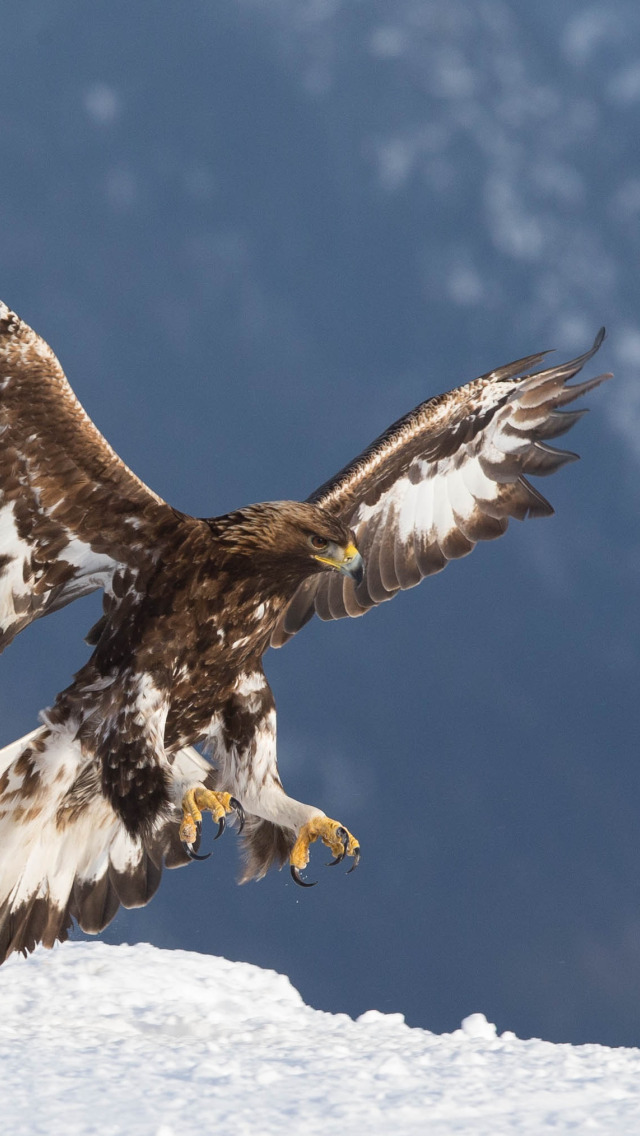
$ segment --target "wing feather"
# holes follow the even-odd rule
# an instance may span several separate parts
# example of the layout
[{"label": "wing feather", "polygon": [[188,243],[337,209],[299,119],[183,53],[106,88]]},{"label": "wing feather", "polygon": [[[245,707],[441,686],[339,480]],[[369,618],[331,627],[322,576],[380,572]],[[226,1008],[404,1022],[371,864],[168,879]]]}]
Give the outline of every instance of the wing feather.
[{"label": "wing feather", "polygon": [[100,587],[111,588],[115,572],[122,567],[135,572],[162,554],[162,545],[187,519],[167,505],[121,461],[81,407],[49,345],[0,302],[0,650],[30,621]]},{"label": "wing feather", "polygon": [[281,618],[272,639],[272,645],[281,646],[316,612],[324,619],[358,615],[446,567],[449,561],[469,554],[479,541],[495,539],[506,530],[510,519],[552,515],[553,508],[524,475],[548,476],[579,455],[547,444],[573,427],[586,410],[563,411],[564,407],[612,376],[603,374],[573,385],[566,385],[597,352],[605,336],[602,328],[590,349],[573,360],[536,371],[547,353],[537,353],[496,369],[462,387],[426,401],[390,427],[357,458],[308,498],[346,522],[354,531],[365,565],[365,580],[359,587],[328,572],[301,586]]}]

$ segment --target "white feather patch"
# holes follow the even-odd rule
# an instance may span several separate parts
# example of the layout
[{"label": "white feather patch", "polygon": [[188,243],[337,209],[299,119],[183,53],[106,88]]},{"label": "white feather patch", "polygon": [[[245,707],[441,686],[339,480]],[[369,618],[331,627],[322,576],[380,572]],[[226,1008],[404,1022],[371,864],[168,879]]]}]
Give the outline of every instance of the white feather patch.
[{"label": "white feather patch", "polygon": [[451,506],[453,510],[459,517],[466,519],[472,515],[476,506],[475,498],[466,485],[463,474],[462,469],[450,471],[446,479],[446,488]]},{"label": "white feather patch", "polygon": [[499,484],[485,474],[477,458],[473,457],[464,462],[461,467],[461,472],[464,483],[474,497],[478,500],[492,501],[498,496],[500,488]]},{"label": "white feather patch", "polygon": [[114,573],[115,563],[112,558],[104,554],[95,553],[89,544],[76,537],[71,537],[69,542],[59,555],[60,559],[82,570],[77,574],[85,581],[90,582],[97,587],[106,587]]},{"label": "white feather patch", "polygon": [[10,561],[5,567],[0,578],[0,627],[4,632],[15,622],[17,615],[15,601],[20,597],[26,596],[31,592],[30,568],[32,549],[18,534],[14,512],[12,505],[4,505],[0,510],[0,555],[10,557]]}]

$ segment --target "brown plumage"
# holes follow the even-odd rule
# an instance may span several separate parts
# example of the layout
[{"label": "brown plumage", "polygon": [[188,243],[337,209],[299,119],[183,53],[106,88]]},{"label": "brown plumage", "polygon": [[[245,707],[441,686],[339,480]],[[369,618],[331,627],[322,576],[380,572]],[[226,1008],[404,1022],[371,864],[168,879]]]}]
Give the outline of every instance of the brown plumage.
[{"label": "brown plumage", "polygon": [[[571,387],[566,385],[600,346],[602,332],[589,352],[568,364],[535,373],[543,355],[530,356],[417,407],[303,503],[275,502],[249,506],[220,518],[198,519],[174,510],[143,484],[119,459],[79,405],[48,345],[0,303],[0,649],[30,622],[97,588],[104,589],[104,615],[88,635],[94,654],[43,716],[43,726],[0,753],[0,956],[64,938],[73,918],[87,931],[100,931],[119,907],[146,904],[158,886],[162,868],[189,862],[178,835],[184,794],[198,784],[239,799],[247,813],[245,878],[262,875],[270,865],[284,863],[303,827],[324,814],[287,796],[277,775],[274,703],[260,663],[267,646],[280,646],[316,612],[323,620],[359,615],[506,530],[509,518],[549,514],[552,508],[523,475],[549,473],[576,456],[551,448],[546,441],[570,428],[581,413],[561,409],[607,376]],[[208,746],[209,762],[192,746]]]}]

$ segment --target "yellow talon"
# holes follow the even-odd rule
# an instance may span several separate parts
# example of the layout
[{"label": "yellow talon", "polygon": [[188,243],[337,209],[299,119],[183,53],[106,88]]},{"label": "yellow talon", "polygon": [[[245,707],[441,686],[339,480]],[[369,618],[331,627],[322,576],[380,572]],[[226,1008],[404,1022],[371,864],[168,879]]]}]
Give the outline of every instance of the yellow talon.
[{"label": "yellow talon", "polygon": [[319,839],[331,850],[335,858],[334,863],[340,862],[345,856],[354,856],[354,867],[357,866],[360,853],[359,843],[347,829],[338,822],[323,816],[313,818],[302,827],[290,855],[290,865],[292,870],[297,872],[309,863],[309,848],[312,843]]},{"label": "yellow talon", "polygon": [[183,819],[179,831],[179,837],[182,842],[189,845],[195,843],[202,818],[202,811],[210,811],[215,821],[219,822],[230,812],[234,811],[238,803],[230,793],[209,790],[199,784],[186,792],[182,800]]}]

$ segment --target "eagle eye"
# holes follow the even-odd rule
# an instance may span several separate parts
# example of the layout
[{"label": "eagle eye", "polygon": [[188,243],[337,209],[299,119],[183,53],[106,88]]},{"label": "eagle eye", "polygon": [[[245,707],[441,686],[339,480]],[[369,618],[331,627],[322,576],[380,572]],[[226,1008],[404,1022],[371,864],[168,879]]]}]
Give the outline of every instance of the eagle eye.
[{"label": "eagle eye", "polygon": [[309,543],[313,549],[319,551],[326,550],[329,544],[328,540],[316,534],[309,535]]}]

